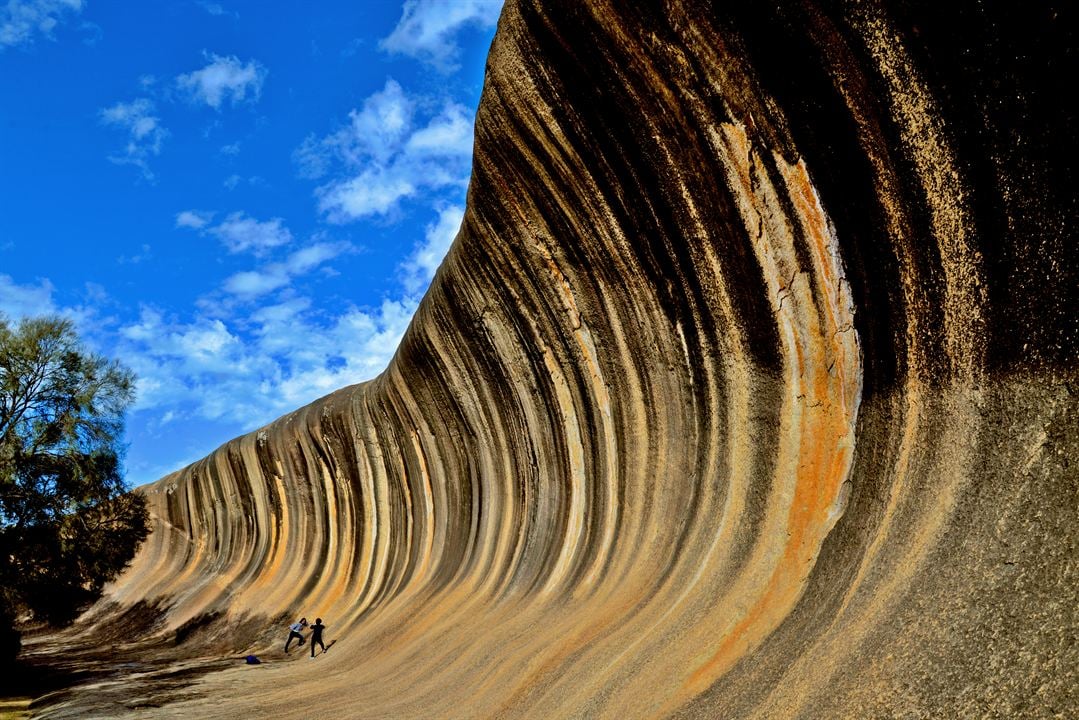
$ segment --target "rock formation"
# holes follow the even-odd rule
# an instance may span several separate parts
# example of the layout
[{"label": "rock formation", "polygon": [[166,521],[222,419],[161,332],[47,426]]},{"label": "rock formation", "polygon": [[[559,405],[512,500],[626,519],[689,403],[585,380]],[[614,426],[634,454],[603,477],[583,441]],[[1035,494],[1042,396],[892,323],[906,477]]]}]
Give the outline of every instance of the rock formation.
[{"label": "rock formation", "polygon": [[[1062,98],[1075,67],[1072,11],[925,2],[644,3],[609,0],[510,0],[491,49],[476,129],[474,168],[463,227],[386,373],[302,408],[146,488],[157,527],[128,573],[111,588],[109,612],[143,600],[163,609],[156,633],[209,617],[226,629],[246,618],[323,617],[337,643],[325,659],[235,669],[205,677],[191,701],[158,712],[197,717],[310,717],[313,709],[340,718],[1061,717],[1077,713],[1077,405],[1076,118]],[[277,651],[286,631],[276,628],[262,651]],[[105,604],[89,617],[108,622]]]}]

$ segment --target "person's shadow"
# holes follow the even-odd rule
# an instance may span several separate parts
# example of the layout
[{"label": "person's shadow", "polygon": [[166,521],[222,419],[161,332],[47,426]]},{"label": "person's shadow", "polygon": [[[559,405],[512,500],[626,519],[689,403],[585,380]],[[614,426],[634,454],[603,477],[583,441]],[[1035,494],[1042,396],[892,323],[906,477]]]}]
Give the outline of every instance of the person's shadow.
[{"label": "person's shadow", "polygon": [[328,643],[325,648],[318,653],[319,654],[325,654],[331,648],[335,645],[337,640],[335,639]]}]

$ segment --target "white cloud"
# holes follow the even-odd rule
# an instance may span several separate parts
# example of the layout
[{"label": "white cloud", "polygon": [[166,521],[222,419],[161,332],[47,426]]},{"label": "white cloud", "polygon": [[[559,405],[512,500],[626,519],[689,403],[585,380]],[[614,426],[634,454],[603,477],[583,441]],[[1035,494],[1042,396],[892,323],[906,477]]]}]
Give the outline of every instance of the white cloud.
[{"label": "white cloud", "polygon": [[502,0],[457,0],[450,2],[443,0],[406,0],[401,17],[391,34],[380,42],[380,48],[387,52],[409,56],[430,64],[445,74],[458,69],[459,47],[456,41],[456,33],[467,26],[489,28],[496,24],[502,5]]},{"label": "white cloud", "polygon": [[402,266],[404,274],[403,282],[409,293],[416,294],[423,290],[431,280],[452,244],[460,228],[465,208],[457,205],[450,205],[440,210],[438,218],[435,222],[427,225],[424,242],[417,246],[410,257]]},{"label": "white cloud", "polygon": [[326,262],[351,249],[351,245],[345,243],[319,242],[294,252],[287,258],[285,265],[290,275],[298,275],[311,271]]},{"label": "white cloud", "polygon": [[361,109],[350,112],[349,124],[321,139],[309,137],[293,155],[303,176],[314,179],[323,178],[335,170],[330,180],[317,188],[318,205],[329,221],[341,223],[372,216],[385,216],[395,212],[401,200],[423,192],[454,188],[462,190],[467,186],[472,148],[472,122],[464,107],[452,101],[444,102],[438,112],[420,126],[415,121],[421,107],[430,105],[408,97],[396,81],[388,79],[383,89],[367,98]]},{"label": "white cloud", "polygon": [[400,199],[413,195],[417,188],[413,180],[414,174],[401,167],[377,167],[366,169],[358,176],[345,180],[328,184],[319,189],[319,209],[326,214],[331,222],[341,223],[372,215],[385,215],[395,208]]},{"label": "white cloud", "polygon": [[205,211],[195,210],[185,210],[177,214],[175,220],[175,226],[196,229],[203,229],[212,219],[214,213]]},{"label": "white cloud", "polygon": [[135,410],[157,407],[177,411],[185,404],[183,394],[216,376],[223,376],[250,371],[251,366],[243,351],[243,342],[219,319],[199,318],[187,324],[167,320],[160,311],[144,307],[137,322],[120,328],[116,353],[137,375]]},{"label": "white cloud", "polygon": [[[278,384],[278,389],[288,408],[294,408],[347,385],[372,378],[383,370],[393,355],[415,312],[415,302],[407,300],[385,300],[377,310],[352,309],[337,318],[320,335],[317,327],[304,323],[303,315],[299,317],[301,332],[309,334],[303,347],[294,342],[285,352],[290,366]],[[271,324],[262,325],[260,332],[265,336],[287,331],[298,323],[295,316],[287,327],[279,328]]]},{"label": "white cloud", "polygon": [[318,179],[326,174],[335,160],[354,166],[371,160],[383,163],[397,152],[411,127],[415,102],[406,96],[400,84],[389,78],[383,89],[365,99],[361,110],[352,110],[349,114],[349,124],[321,140],[309,136],[294,155],[302,176],[309,179]]},{"label": "white cloud", "polygon": [[109,108],[101,110],[101,118],[105,123],[118,125],[129,129],[134,138],[140,140],[153,136],[155,132],[159,127],[159,120],[152,114],[155,110],[153,103],[149,99],[141,98],[128,103],[121,102]]},{"label": "white cloud", "polygon": [[250,251],[257,255],[263,254],[268,250],[290,243],[293,237],[290,231],[285,227],[281,218],[275,218],[265,221],[259,221],[247,216],[242,212],[233,212],[217,225],[208,229],[208,232],[218,238],[231,253]]},{"label": "white cloud", "polygon": [[349,308],[339,316],[326,318],[313,310],[309,299],[300,297],[263,307],[249,316],[247,327],[219,319],[198,317],[189,322],[172,321],[153,308],[143,308],[138,321],[120,329],[118,352],[138,375],[137,409],[159,411],[164,419],[195,417],[205,420],[225,420],[241,424],[244,429],[252,429],[340,387],[372,378],[387,365],[414,313],[414,301],[385,301],[376,309]]},{"label": "white cloud", "polygon": [[288,284],[289,278],[278,265],[259,271],[246,271],[234,274],[225,281],[224,286],[225,291],[231,294],[246,298],[254,298],[280,288]]},{"label": "white cloud", "polygon": [[399,83],[389,78],[382,90],[366,98],[360,111],[351,110],[349,126],[336,134],[331,141],[345,159],[351,162],[358,162],[369,156],[377,160],[387,160],[410,129],[415,102],[405,94]]},{"label": "white cloud", "polygon": [[30,284],[24,285],[17,284],[11,277],[5,274],[0,274],[0,314],[11,320],[17,320],[23,317],[55,313],[56,309],[52,297],[54,287],[48,279],[40,279],[37,285]]},{"label": "white cloud", "polygon": [[204,361],[219,357],[224,354],[227,348],[239,341],[228,331],[222,320],[213,320],[208,325],[191,329],[180,336],[180,340],[188,356]]},{"label": "white cloud", "polygon": [[146,340],[153,337],[153,328],[161,323],[162,315],[158,312],[150,308],[143,308],[140,314],[140,322],[128,325],[121,329],[120,333],[122,336],[132,340]]},{"label": "white cloud", "polygon": [[268,70],[256,60],[250,60],[243,64],[236,56],[221,56],[214,54],[204,55],[210,62],[202,69],[178,76],[177,85],[194,102],[202,102],[215,109],[219,109],[226,99],[234,106],[246,100],[258,101]]},{"label": "white cloud", "polygon": [[301,313],[309,309],[312,305],[311,300],[303,297],[296,297],[274,305],[264,306],[250,314],[252,320],[264,326],[269,324],[283,326]]},{"label": "white cloud", "polygon": [[53,39],[53,29],[69,16],[80,12],[82,8],[82,0],[8,0],[6,5],[0,6],[0,51],[9,46],[30,45],[38,34],[48,39]]},{"label": "white cloud", "polygon": [[168,135],[168,131],[161,125],[153,102],[145,98],[139,98],[130,102],[119,102],[112,106],[101,110],[99,115],[103,124],[122,128],[128,132],[128,140],[121,154],[108,156],[109,161],[118,164],[129,164],[138,167],[147,179],[154,179],[148,165],[148,159],[159,154],[164,140]]},{"label": "white cloud", "polygon": [[223,288],[226,292],[243,300],[251,300],[271,292],[288,286],[293,278],[309,273],[345,252],[353,250],[349,243],[317,242],[309,246],[289,254],[283,262],[267,264],[254,270],[237,273],[231,276],[225,281]]},{"label": "white cloud", "polygon": [[219,150],[222,154],[232,156],[238,155],[241,149],[241,142],[235,142],[221,146]]},{"label": "white cloud", "polygon": [[411,155],[434,157],[469,156],[472,150],[473,138],[473,123],[464,107],[455,103],[447,103],[438,116],[432,119],[427,126],[417,131],[409,137],[405,147],[405,152]]}]

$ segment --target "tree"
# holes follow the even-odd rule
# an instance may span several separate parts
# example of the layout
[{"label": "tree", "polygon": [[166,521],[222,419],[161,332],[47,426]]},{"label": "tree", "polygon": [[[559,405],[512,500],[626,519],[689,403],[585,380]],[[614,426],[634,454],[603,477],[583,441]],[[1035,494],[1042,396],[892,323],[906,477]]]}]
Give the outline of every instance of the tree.
[{"label": "tree", "polygon": [[85,351],[69,320],[52,317],[24,319],[14,328],[0,315],[0,660],[12,660],[20,647],[15,622],[21,617],[54,625],[68,624],[101,594],[102,587],[125,567],[149,532],[145,498],[126,489],[121,470],[123,418],[134,397],[134,375],[118,363]]}]

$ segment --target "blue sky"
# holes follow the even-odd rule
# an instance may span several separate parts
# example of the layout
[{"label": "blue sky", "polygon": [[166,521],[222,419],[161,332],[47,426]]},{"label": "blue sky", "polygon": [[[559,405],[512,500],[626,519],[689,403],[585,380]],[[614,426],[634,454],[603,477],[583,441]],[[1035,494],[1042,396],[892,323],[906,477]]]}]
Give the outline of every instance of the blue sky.
[{"label": "blue sky", "polygon": [[208,453],[223,442],[347,384],[372,378],[385,367],[460,223],[471,163],[472,123],[501,0],[408,0],[401,2],[323,2],[0,0],[0,86],[0,311],[10,319],[49,312],[68,315],[93,349],[121,360],[138,374],[138,400],[128,419],[128,479],[135,484],[151,481]]}]

